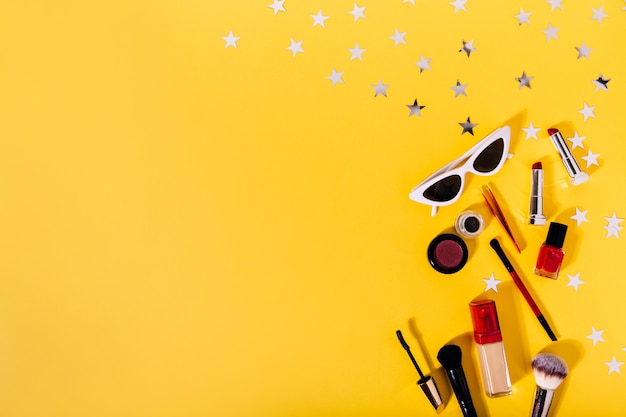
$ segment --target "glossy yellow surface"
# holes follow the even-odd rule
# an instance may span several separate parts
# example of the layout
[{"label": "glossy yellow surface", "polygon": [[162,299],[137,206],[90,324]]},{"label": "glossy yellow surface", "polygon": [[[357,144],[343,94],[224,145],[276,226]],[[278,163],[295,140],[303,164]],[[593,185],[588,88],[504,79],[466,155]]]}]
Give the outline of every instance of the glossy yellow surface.
[{"label": "glossy yellow surface", "polygon": [[[21,0],[0,4],[0,272],[0,400],[3,416],[190,416],[427,416],[435,413],[415,383],[418,377],[394,333],[401,329],[425,373],[433,374],[448,404],[442,415],[461,415],[435,355],[440,347],[453,340],[462,346],[466,371],[480,416],[527,416],[535,388],[529,362],[540,350],[558,353],[570,364],[571,373],[557,392],[551,415],[619,415],[626,407],[626,375],[611,370],[604,362],[626,360],[624,231],[609,235],[606,217],[626,218],[625,180],[626,14],[623,2],[567,1],[554,11],[546,1],[501,2],[468,0],[463,11],[443,0],[370,0],[357,2],[367,17],[354,20],[354,1],[285,1],[285,13],[268,7],[273,1],[127,0]],[[468,176],[462,199],[431,217],[429,207],[408,200],[408,192],[419,182],[504,123],[512,127],[511,160],[493,177]],[[483,395],[467,303],[478,297],[496,299],[514,394],[492,400]],[[568,224],[565,262],[557,281],[534,276],[531,270],[548,228],[527,226],[530,166],[540,160],[545,168],[545,212],[549,220]],[[481,211],[488,220],[483,234],[468,243],[471,257],[463,271],[447,277],[432,270],[424,254],[429,241],[451,228],[458,213],[469,208]],[[589,149],[600,155],[587,183],[572,188],[545,131],[556,126],[568,137],[585,136],[584,147],[573,150],[581,164]],[[488,243],[497,237],[561,340],[551,343]],[[481,199],[480,186],[490,182],[524,251],[516,253]],[[476,126],[472,137],[458,125],[469,117]],[[599,73],[610,80],[607,91],[595,90]],[[514,80],[524,72],[532,77],[530,90]],[[576,225],[574,209],[586,210],[588,222]],[[484,290],[491,274],[499,281],[498,292]],[[419,117],[406,108],[416,100],[424,106]],[[457,80],[467,85],[466,95],[453,96]],[[406,33],[405,42],[394,46],[394,29]],[[522,131],[531,124],[540,129],[535,140]],[[460,51],[463,41],[474,41],[470,57]],[[371,87],[380,81],[389,86],[386,97]],[[545,39],[549,23],[558,30],[558,39]],[[583,105],[595,106],[595,117],[583,118]],[[324,27],[312,23],[319,10],[327,17]],[[530,14],[530,23],[519,24],[520,7]],[[608,16],[600,22],[591,16],[600,6]],[[574,289],[568,276],[578,274],[583,283]],[[230,30],[237,37],[236,46],[225,47]],[[589,59],[577,55],[583,43],[590,48]],[[419,58],[431,59],[429,68],[420,73]],[[342,81],[332,86],[332,71],[343,72]],[[364,52],[360,60],[350,54],[356,43]],[[602,332],[603,341],[591,341],[592,328]],[[291,39],[304,50],[293,56]]]}]

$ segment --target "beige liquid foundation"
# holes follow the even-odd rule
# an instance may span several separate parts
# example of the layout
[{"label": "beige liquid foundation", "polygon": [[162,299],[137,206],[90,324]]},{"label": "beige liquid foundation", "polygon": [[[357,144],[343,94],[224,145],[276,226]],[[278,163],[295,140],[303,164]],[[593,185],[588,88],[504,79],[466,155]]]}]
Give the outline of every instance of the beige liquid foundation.
[{"label": "beige liquid foundation", "polygon": [[474,338],[476,342],[485,392],[490,398],[495,398],[512,394],[510,378],[498,320],[495,302],[492,300],[471,301],[470,308],[474,330]]}]

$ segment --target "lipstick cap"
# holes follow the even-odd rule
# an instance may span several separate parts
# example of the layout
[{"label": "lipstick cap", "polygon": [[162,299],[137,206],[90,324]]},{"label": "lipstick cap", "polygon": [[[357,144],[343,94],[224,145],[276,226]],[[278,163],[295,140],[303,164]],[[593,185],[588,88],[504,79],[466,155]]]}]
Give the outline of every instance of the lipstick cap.
[{"label": "lipstick cap", "polygon": [[502,338],[499,325],[495,301],[491,300],[481,300],[479,301],[474,301],[470,303],[470,309],[474,330],[474,337],[477,344],[484,344],[501,342]]},{"label": "lipstick cap", "polygon": [[549,228],[547,235],[545,244],[548,246],[552,246],[560,249],[563,245],[567,230],[567,225],[555,222],[551,222]]}]

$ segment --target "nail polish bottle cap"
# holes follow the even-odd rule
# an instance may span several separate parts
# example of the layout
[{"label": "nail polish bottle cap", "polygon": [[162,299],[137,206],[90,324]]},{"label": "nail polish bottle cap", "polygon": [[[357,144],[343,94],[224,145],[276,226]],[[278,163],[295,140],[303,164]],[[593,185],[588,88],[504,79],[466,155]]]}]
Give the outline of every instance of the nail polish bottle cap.
[{"label": "nail polish bottle cap", "polygon": [[548,246],[552,246],[558,248],[562,248],[566,234],[567,230],[567,225],[555,222],[551,222],[549,228],[547,235],[545,244]]},{"label": "nail polish bottle cap", "polygon": [[502,337],[498,320],[495,301],[491,300],[482,300],[478,301],[472,301],[470,304],[470,309],[474,330],[474,336],[476,343],[481,344],[495,343],[502,341]]}]

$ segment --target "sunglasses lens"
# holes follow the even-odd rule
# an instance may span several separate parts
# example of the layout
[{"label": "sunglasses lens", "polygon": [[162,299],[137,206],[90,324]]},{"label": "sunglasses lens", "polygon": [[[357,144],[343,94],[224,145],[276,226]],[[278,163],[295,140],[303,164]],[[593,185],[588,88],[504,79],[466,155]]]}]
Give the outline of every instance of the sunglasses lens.
[{"label": "sunglasses lens", "polygon": [[473,166],[476,171],[483,173],[488,173],[494,170],[498,165],[501,161],[503,156],[504,150],[504,140],[501,138],[499,138],[482,151],[477,157],[474,161]]},{"label": "sunglasses lens", "polygon": [[461,177],[458,175],[452,175],[436,182],[424,191],[423,195],[426,199],[437,202],[444,202],[449,201],[456,197],[460,191],[461,185]]}]

